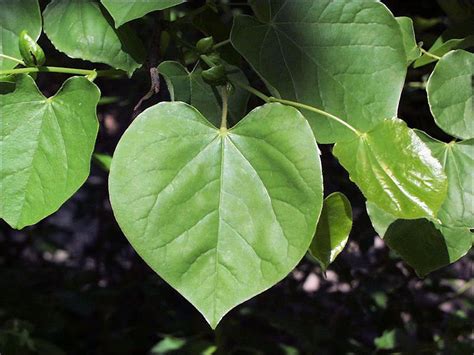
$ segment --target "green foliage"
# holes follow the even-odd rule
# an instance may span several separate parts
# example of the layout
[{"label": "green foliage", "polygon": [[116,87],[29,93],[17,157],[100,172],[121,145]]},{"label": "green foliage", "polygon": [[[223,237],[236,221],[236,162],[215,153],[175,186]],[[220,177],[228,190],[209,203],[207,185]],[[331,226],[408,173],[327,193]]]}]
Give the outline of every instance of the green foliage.
[{"label": "green foliage", "polygon": [[457,50],[449,53],[439,60],[429,79],[427,87],[428,99],[432,113],[438,126],[446,132],[456,137],[463,139],[474,138],[474,87],[473,83],[474,71],[474,54],[461,50]]},{"label": "green foliage", "polygon": [[[44,31],[53,46],[47,56],[57,61],[56,49],[88,66],[111,66],[104,70],[44,66],[44,56],[38,44],[42,21],[37,0],[13,1],[0,0],[0,85],[0,191],[0,217],[17,230],[30,225],[55,212],[87,179],[98,128],[96,108],[101,93],[92,81],[101,76],[111,80],[126,73],[129,77],[146,62],[146,66],[134,79],[149,75],[151,87],[134,109],[140,111],[144,102],[161,91],[159,73],[164,77],[172,101],[146,108],[126,129],[113,157],[95,154],[95,161],[110,172],[110,200],[118,223],[136,251],[163,278],[198,309],[214,329],[228,310],[280,282],[309,251],[326,269],[347,242],[353,219],[349,200],[340,193],[329,195],[323,204],[323,184],[318,143],[335,143],[332,152],[367,199],[367,209],[375,229],[388,245],[422,276],[459,259],[470,249],[474,224],[474,172],[473,53],[454,48],[471,46],[471,7],[460,1],[443,6],[449,17],[448,28],[423,57],[415,36],[413,22],[409,17],[395,17],[380,1],[320,0],[296,1],[274,0],[249,0],[251,16],[229,11],[230,5],[210,3],[189,12],[172,10],[181,0],[122,2],[107,0],[53,0],[45,2]],[[437,125],[454,139],[448,144],[412,129],[397,114],[408,65],[418,66],[438,60],[427,84],[428,101]],[[77,75],[66,80],[55,96],[46,99],[35,83],[37,72],[43,78],[52,72]],[[185,345],[180,338],[169,338],[154,349],[159,353]],[[394,332],[379,337],[377,347],[387,349],[395,345]],[[218,22],[222,11],[234,17],[233,27]],[[203,353],[213,353],[215,346],[206,342],[200,344]],[[291,353],[293,348],[274,343],[275,348]],[[266,103],[257,107],[250,94]],[[266,87],[271,96],[254,88]],[[149,52],[145,54],[143,42],[149,43]]]},{"label": "green foliage", "polygon": [[[20,32],[26,30],[33,40],[37,40],[41,33],[42,26],[41,15],[38,0],[24,0],[20,1],[0,0],[0,53],[19,59],[21,59],[21,56],[18,44]],[[0,57],[0,70],[12,69],[16,66],[15,62],[5,58]]]},{"label": "green foliage", "polygon": [[336,192],[325,198],[322,211],[318,224],[317,229],[309,249],[310,254],[318,260],[324,271],[331,264],[343,249],[347,243],[352,226],[352,211],[350,202],[344,194]]},{"label": "green foliage", "polygon": [[44,12],[44,30],[48,37],[56,48],[70,57],[82,59],[107,64],[115,68],[125,70],[130,75],[140,66],[144,58],[144,50],[140,40],[131,29],[125,26],[115,30],[109,18],[103,12],[98,3],[92,0],[77,1],[73,0],[53,0],[46,8]]},{"label": "green foliage", "polygon": [[[363,132],[370,130],[383,120],[396,116],[398,104],[406,73],[407,57],[400,27],[396,20],[383,4],[375,1],[310,1],[304,2],[277,0],[265,1],[251,1],[257,17],[236,16],[231,37],[232,43],[270,87],[277,91],[273,95],[318,107],[339,117]],[[319,114],[304,112],[319,143],[332,143],[351,138],[351,132],[346,128]]]},{"label": "green foliage", "polygon": [[122,26],[123,24],[132,20],[140,18],[153,11],[166,9],[184,2],[186,0],[152,0],[130,1],[104,0],[101,0],[102,3],[114,19],[116,28]]},{"label": "green foliage", "polygon": [[333,153],[350,174],[351,180],[355,182],[368,200],[374,203],[380,208],[399,218],[410,219],[425,217],[435,217],[446,197],[447,180],[440,163],[433,156],[429,149],[411,129],[407,128],[406,123],[398,119],[392,119],[383,122],[370,132],[360,135],[349,141],[337,143],[334,147]]},{"label": "green foliage", "polygon": [[41,94],[32,78],[26,75],[20,75],[17,79],[15,92],[0,96],[2,118],[0,122],[1,152],[0,188],[2,195],[0,202],[0,216],[14,228],[21,228],[35,223],[54,212],[83,184],[89,173],[90,161],[98,129],[98,124],[95,111],[100,94],[98,88],[85,78],[72,78],[67,80],[59,91],[53,97],[47,98]]},{"label": "green foliage", "polygon": [[223,315],[238,304],[270,287],[288,274],[308,250],[322,205],[322,178],[317,146],[308,123],[296,109],[278,104],[269,104],[251,111],[237,126],[228,131],[215,128],[193,107],[178,102],[159,104],[141,114],[122,137],[115,152],[109,180],[111,201],[117,221],[133,246],[148,264],[201,311],[210,325],[215,328]]}]

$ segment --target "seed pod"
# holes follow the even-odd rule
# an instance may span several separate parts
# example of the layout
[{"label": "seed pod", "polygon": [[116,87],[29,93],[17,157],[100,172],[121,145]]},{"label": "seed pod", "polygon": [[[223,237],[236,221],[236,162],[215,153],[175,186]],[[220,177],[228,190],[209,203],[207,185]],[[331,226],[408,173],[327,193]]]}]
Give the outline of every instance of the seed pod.
[{"label": "seed pod", "polygon": [[19,49],[23,59],[25,65],[30,67],[35,66],[40,66],[44,64],[45,60],[45,55],[41,47],[28,35],[27,31],[23,30],[20,34],[19,39]]},{"label": "seed pod", "polygon": [[218,65],[203,71],[201,74],[204,81],[210,85],[214,86],[225,85],[227,81],[224,65]]},{"label": "seed pod", "polygon": [[207,54],[208,59],[213,63],[216,65],[222,64],[221,63],[221,58],[219,53],[217,52],[214,52]]},{"label": "seed pod", "polygon": [[214,41],[212,36],[208,37],[206,37],[199,40],[196,44],[196,48],[201,54],[205,54],[211,51],[214,44]]}]

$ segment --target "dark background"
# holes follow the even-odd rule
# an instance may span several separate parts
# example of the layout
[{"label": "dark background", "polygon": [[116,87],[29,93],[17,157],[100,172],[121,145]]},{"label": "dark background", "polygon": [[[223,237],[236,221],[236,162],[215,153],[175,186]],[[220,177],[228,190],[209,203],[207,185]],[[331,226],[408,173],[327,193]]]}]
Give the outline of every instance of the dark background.
[{"label": "dark background", "polygon": [[[58,212],[34,226],[16,232],[0,221],[0,351],[2,355],[21,354],[210,354],[216,347],[221,354],[354,354],[381,353],[472,354],[474,350],[472,328],[473,311],[472,254],[420,280],[376,235],[365,211],[363,197],[330,153],[331,146],[321,146],[326,192],[342,191],[350,198],[354,212],[354,224],[349,243],[324,277],[319,266],[306,259],[284,280],[269,290],[231,311],[213,333],[204,319],[186,300],[157,276],[134,252],[116,224],[108,201],[107,172],[93,163],[90,177],[84,185]],[[146,69],[134,74],[133,79],[98,79],[97,83],[106,99],[97,109],[101,127],[95,151],[111,155],[118,140],[131,121],[134,106],[148,89],[149,82]],[[436,138],[450,141],[434,124],[428,109],[425,90],[419,88],[434,66],[430,65],[417,69],[410,68],[398,115],[407,121],[410,127],[423,129]],[[386,5],[398,16],[409,16],[414,19],[418,40],[424,41],[426,49],[446,27],[449,20],[434,0],[412,1],[386,0]],[[49,65],[88,67],[87,63],[70,59],[55,51],[43,34],[40,41],[47,54]],[[217,16],[205,12],[198,20],[205,24],[216,18],[220,21],[219,34],[225,39],[231,24],[232,13],[225,5]],[[54,94],[66,77],[59,74],[40,74],[37,82],[46,95]],[[168,97],[163,80],[162,91],[142,106],[140,110]],[[240,63],[255,86],[262,87],[256,77],[244,63]],[[179,8],[186,11],[202,6],[202,1],[193,1]],[[203,35],[193,28],[187,35],[193,43]],[[147,24],[135,23],[145,38],[150,37]],[[225,49],[237,64],[242,60],[230,49]],[[248,13],[248,7],[236,5],[231,8]],[[253,98],[248,107],[258,105],[259,101]]]}]

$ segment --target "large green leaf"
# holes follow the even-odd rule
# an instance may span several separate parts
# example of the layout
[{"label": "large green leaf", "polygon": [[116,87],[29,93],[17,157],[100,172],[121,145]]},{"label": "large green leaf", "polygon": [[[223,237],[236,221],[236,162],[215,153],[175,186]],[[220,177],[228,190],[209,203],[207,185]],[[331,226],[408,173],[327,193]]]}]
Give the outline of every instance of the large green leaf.
[{"label": "large green leaf", "polygon": [[[394,17],[383,4],[377,1],[325,0],[295,1],[275,0],[257,1],[252,2],[257,18],[242,15],[235,18],[231,36],[232,43],[265,81],[279,92],[281,97],[318,107],[343,119],[362,131],[368,131],[384,119],[395,117],[406,74],[407,59],[401,28]],[[317,113],[305,112],[305,116],[309,121],[319,142],[330,143],[351,137],[350,130]]]},{"label": "large green leaf", "polygon": [[352,211],[350,203],[346,196],[340,192],[336,192],[325,198],[320,218],[318,223],[316,232],[309,249],[310,254],[319,261],[324,271],[331,264],[343,249],[347,242],[352,226]]},{"label": "large green leaf", "polygon": [[[190,104],[200,111],[207,119],[215,125],[219,127],[221,116],[221,102],[220,95],[216,88],[212,87],[204,82],[201,76],[202,69],[198,66],[191,72],[178,62],[166,61],[160,64],[158,68],[160,73],[165,77],[171,97],[173,101],[182,101]],[[237,87],[235,91],[229,98],[229,117],[232,122],[237,122],[246,114],[249,95],[247,91]],[[227,66],[228,71],[232,72],[228,77],[244,83],[249,83],[241,70],[234,66]]]},{"label": "large green leaf", "polygon": [[430,137],[423,132],[417,131],[418,136],[425,142],[442,165],[448,178],[448,194],[438,214],[438,218],[444,226],[474,228],[474,139],[456,142],[445,143],[434,139]]},{"label": "large green leaf", "polygon": [[418,219],[416,220],[398,220],[391,224],[387,230],[384,239],[388,246],[399,254],[409,265],[413,267],[418,275],[422,277],[435,270],[454,262],[459,259],[467,253],[471,247],[471,243],[472,233],[467,229],[441,227],[425,219]]},{"label": "large green leaf", "polygon": [[230,309],[270,287],[287,275],[308,250],[322,206],[322,177],[317,145],[308,123],[296,109],[279,104],[268,104],[252,111],[236,126],[230,130],[219,130],[211,124],[194,108],[183,102],[159,104],[145,111],[132,123],[119,142],[112,163],[109,183],[111,202],[117,221],[132,245],[146,262],[164,279],[184,296],[202,313],[213,329]]},{"label": "large green leaf", "polygon": [[474,71],[474,54],[468,52],[463,50],[457,50],[449,53],[439,60],[428,81],[427,87],[428,99],[432,113],[438,126],[448,133],[456,137],[465,139],[474,138],[474,87],[473,83]]},{"label": "large green leaf", "polygon": [[[0,0],[0,53],[20,59],[21,55],[19,51],[18,42],[20,32],[26,30],[31,37],[36,40],[39,38],[42,26],[40,9],[37,0]],[[17,64],[16,62],[2,58],[0,58],[0,70],[5,70],[14,68]]]},{"label": "large green leaf", "polygon": [[151,11],[162,10],[182,3],[186,0],[101,0],[102,3],[106,8],[114,19],[116,28],[130,21],[142,17]]},{"label": "large green leaf", "polygon": [[140,67],[145,55],[142,43],[131,30],[128,26],[124,26],[119,29],[114,29],[110,16],[93,0],[53,0],[46,8],[44,12],[44,30],[48,37],[56,48],[71,57],[107,64],[117,69],[125,70],[131,75],[136,68]]},{"label": "large green leaf", "polygon": [[82,77],[74,77],[67,80],[54,97],[45,98],[29,75],[20,75],[17,80],[15,92],[0,96],[0,110],[1,114],[0,127],[0,159],[2,163],[0,167],[0,216],[13,227],[18,229],[35,223],[54,212],[82,185],[88,176],[90,167],[90,161],[98,129],[96,109],[100,94],[98,88],[88,80]]},{"label": "large green leaf", "polygon": [[412,18],[406,17],[397,17],[396,19],[400,26],[402,33],[404,42],[408,66],[415,60],[421,56],[421,51],[416,41]]},{"label": "large green leaf", "polygon": [[412,130],[407,127],[404,121],[397,119],[391,119],[383,122],[370,132],[355,137],[349,141],[337,143],[334,147],[333,152],[350,175],[350,179],[356,183],[367,199],[398,218],[411,219],[436,216],[446,196],[447,184],[447,179],[438,160],[433,157],[431,151]]}]

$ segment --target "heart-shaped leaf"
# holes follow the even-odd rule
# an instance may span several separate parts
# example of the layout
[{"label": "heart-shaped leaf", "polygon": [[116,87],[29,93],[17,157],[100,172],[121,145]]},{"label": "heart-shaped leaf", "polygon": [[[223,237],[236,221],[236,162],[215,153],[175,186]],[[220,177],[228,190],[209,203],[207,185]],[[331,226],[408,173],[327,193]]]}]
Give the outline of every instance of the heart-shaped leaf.
[{"label": "heart-shaped leaf", "polygon": [[74,77],[67,80],[55,96],[47,98],[39,91],[33,79],[27,75],[18,75],[15,92],[0,96],[0,109],[1,115],[0,128],[0,189],[2,193],[0,201],[0,217],[13,227],[18,229],[35,223],[54,212],[83,184],[89,174],[90,162],[98,129],[98,123],[96,115],[96,108],[100,95],[99,89],[88,80],[82,77]]},{"label": "heart-shaped leaf", "polygon": [[[205,116],[214,125],[219,126],[221,118],[221,100],[220,95],[217,89],[205,83],[201,77],[202,69],[197,67],[190,73],[180,62],[164,61],[158,67],[159,71],[165,78],[173,101],[180,101],[188,103],[193,106]],[[237,87],[234,93],[230,95],[228,104],[229,106],[229,121],[236,123],[246,114],[249,95],[247,91]],[[234,66],[227,66],[227,70],[232,73],[228,77],[243,83],[248,83],[247,79],[240,69]]]},{"label": "heart-shaped leaf", "polygon": [[101,8],[99,3],[93,0],[53,0],[46,8],[43,14],[44,18],[44,30],[48,37],[56,48],[71,57],[107,64],[117,69],[125,70],[131,75],[135,69],[139,68],[145,56],[144,48],[140,40],[127,25],[115,30],[109,15]]},{"label": "heart-shaped leaf", "polygon": [[122,137],[114,154],[109,181],[111,203],[118,223],[134,248],[158,274],[192,303],[203,315],[213,328],[230,309],[270,287],[286,276],[305,254],[313,237],[322,205],[322,177],[317,145],[308,123],[296,109],[279,104],[268,104],[251,111],[235,128],[218,130],[195,109],[184,103],[175,102],[159,104],[143,112],[131,125]]},{"label": "heart-shaped leaf", "polygon": [[448,194],[438,214],[439,219],[443,225],[454,227],[461,227],[474,228],[474,139],[457,142],[444,143],[433,138],[421,131],[416,131],[417,135],[426,143],[433,153],[433,154],[441,163],[448,178]]},{"label": "heart-shaped leaf", "polygon": [[449,53],[440,59],[437,64],[428,81],[427,87],[428,99],[432,113],[438,126],[451,135],[464,139],[474,138],[474,87],[473,83],[474,71],[474,54],[468,52],[463,50],[457,50]]},{"label": "heart-shaped leaf", "polygon": [[318,223],[316,232],[309,249],[310,254],[319,261],[324,271],[331,264],[343,249],[347,242],[352,226],[352,211],[350,202],[344,194],[337,192],[325,198],[320,218]]},{"label": "heart-shaped leaf", "polygon": [[114,19],[117,28],[125,23],[135,19],[140,18],[153,11],[166,9],[184,2],[186,0],[142,0],[138,1],[132,0],[101,0],[102,3],[106,8]]},{"label": "heart-shaped leaf", "polygon": [[[30,36],[35,40],[39,38],[42,26],[41,15],[38,0],[23,0],[19,1],[13,0],[0,0],[0,53],[19,59],[21,59],[18,42],[20,32],[26,30]],[[14,68],[17,64],[16,62],[0,57],[0,70],[6,70]]]},{"label": "heart-shaped leaf", "polygon": [[[242,15],[235,18],[231,36],[233,46],[238,50],[270,87],[276,89],[281,97],[320,108],[343,119],[361,131],[368,131],[384,119],[395,117],[406,74],[407,60],[402,32],[396,19],[382,3],[377,1],[329,0],[296,1],[276,0],[260,1],[252,0],[252,6],[258,18]],[[351,131],[344,126],[336,124],[325,116],[312,112],[304,112],[319,142],[331,143],[352,137]]]},{"label": "heart-shaped leaf", "polygon": [[433,157],[430,150],[413,131],[409,129],[404,121],[397,119],[391,119],[383,122],[370,132],[355,136],[353,140],[337,143],[334,147],[333,152],[350,175],[350,179],[356,183],[368,200],[374,203],[380,208],[399,218],[410,219],[436,216],[446,196],[447,186],[447,179],[438,160]]}]

